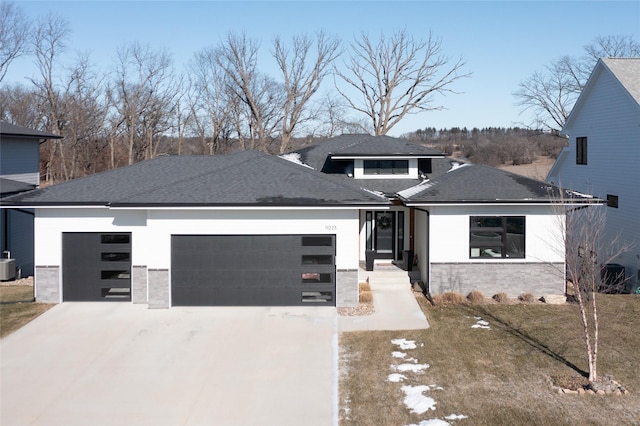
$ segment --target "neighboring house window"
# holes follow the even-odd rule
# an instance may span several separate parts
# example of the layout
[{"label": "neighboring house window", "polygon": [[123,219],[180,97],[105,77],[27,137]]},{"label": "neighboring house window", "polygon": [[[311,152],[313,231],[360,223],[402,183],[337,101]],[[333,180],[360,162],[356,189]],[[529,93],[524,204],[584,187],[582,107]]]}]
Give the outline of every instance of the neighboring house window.
[{"label": "neighboring house window", "polygon": [[583,165],[587,165],[587,137],[577,137],[576,140],[576,164]]},{"label": "neighboring house window", "polygon": [[402,174],[407,175],[409,174],[409,160],[364,160],[364,175],[400,175]]},{"label": "neighboring house window", "polygon": [[607,204],[609,207],[618,208],[618,196],[616,195],[607,194]]},{"label": "neighboring house window", "polygon": [[470,216],[470,258],[525,258],[525,216]]}]

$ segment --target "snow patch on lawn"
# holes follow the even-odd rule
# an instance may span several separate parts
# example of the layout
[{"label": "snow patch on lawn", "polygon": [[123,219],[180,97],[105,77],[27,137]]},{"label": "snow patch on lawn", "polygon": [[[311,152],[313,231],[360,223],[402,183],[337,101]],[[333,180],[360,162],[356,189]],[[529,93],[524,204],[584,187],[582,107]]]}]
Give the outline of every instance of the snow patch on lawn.
[{"label": "snow patch on lawn", "polygon": [[468,418],[468,416],[462,415],[451,414],[451,415],[445,417],[446,420],[455,420],[464,419]]},{"label": "snow patch on lawn", "polygon": [[400,347],[400,349],[404,350],[411,349],[416,349],[416,344],[415,340],[399,339],[394,339],[390,341],[392,342],[391,343]]},{"label": "snow patch on lawn", "polygon": [[437,419],[430,419],[428,420],[424,420],[417,424],[412,424],[407,426],[448,426],[451,424],[443,420]]},{"label": "snow patch on lawn", "polygon": [[481,318],[482,317],[473,317],[475,318],[477,322],[470,328],[475,328],[490,329],[489,323]]},{"label": "snow patch on lawn", "polygon": [[396,366],[392,365],[390,366],[393,370],[402,372],[406,372],[410,371],[414,373],[423,373],[425,369],[429,368],[431,366],[428,364],[412,364],[404,363],[406,364],[401,364]]},{"label": "snow patch on lawn", "polygon": [[423,392],[430,390],[428,385],[420,385],[418,386],[402,386],[401,390],[405,393],[404,403],[413,413],[422,414],[429,410],[435,410],[436,401],[433,398],[423,395]]},{"label": "snow patch on lawn", "polygon": [[388,381],[391,382],[400,382],[405,380],[406,378],[407,377],[402,374],[397,373],[393,373],[388,376]]},{"label": "snow patch on lawn", "polygon": [[[444,390],[443,387],[434,384],[429,385],[404,385],[400,388],[405,395],[403,402],[412,413],[423,414],[428,411],[436,409],[436,401],[423,393],[435,390]],[[407,376],[399,373],[411,372],[417,374],[423,374],[425,370],[429,368],[430,364],[419,364],[417,359],[412,357],[406,358],[407,352],[393,351],[391,354],[392,358],[402,359],[404,362],[398,365],[390,365],[390,368],[395,372],[389,375],[387,381],[398,383],[407,380]],[[445,420],[452,421],[466,419],[467,416],[456,414],[451,414],[441,419],[437,418],[433,419],[425,419],[416,424],[406,425],[409,426],[443,426],[452,425]],[[416,349],[418,346],[414,340],[400,339],[394,339],[390,342],[403,350],[412,349]],[[472,328],[490,328],[489,323],[483,320],[479,317],[474,317],[476,323]],[[419,346],[424,348],[424,343],[420,343]]]}]

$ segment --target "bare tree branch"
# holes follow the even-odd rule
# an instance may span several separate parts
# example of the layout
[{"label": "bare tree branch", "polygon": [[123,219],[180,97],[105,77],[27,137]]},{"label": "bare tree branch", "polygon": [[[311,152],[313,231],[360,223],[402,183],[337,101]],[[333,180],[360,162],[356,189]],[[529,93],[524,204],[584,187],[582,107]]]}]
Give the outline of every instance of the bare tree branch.
[{"label": "bare tree branch", "polygon": [[11,63],[16,59],[29,52],[29,35],[31,30],[29,22],[21,9],[12,2],[3,0],[0,4],[0,82],[4,79]]},{"label": "bare tree branch", "polygon": [[116,112],[121,118],[115,121],[125,126],[128,151],[128,164],[145,159],[154,157],[158,151],[156,139],[170,128],[169,117],[175,105],[176,90],[173,86],[173,73],[171,56],[165,50],[155,51],[149,46],[135,42],[123,47],[117,52],[117,60],[112,95],[112,103]]},{"label": "bare tree branch", "polygon": [[284,80],[284,99],[281,138],[279,152],[283,153],[290,148],[290,140],[297,126],[307,120],[313,119],[312,115],[305,115],[305,109],[309,101],[319,88],[324,78],[328,74],[330,65],[338,55],[340,43],[337,39],[329,38],[322,32],[317,35],[316,42],[315,57],[310,59],[313,42],[308,36],[294,36],[291,45],[291,50],[285,46],[281,39],[277,37],[274,42],[274,56],[282,73]]},{"label": "bare tree branch", "polygon": [[[217,57],[220,65],[225,72],[230,90],[244,107],[244,111],[239,111],[247,118],[250,141],[250,148],[258,148],[267,152],[267,144],[273,139],[274,129],[280,125],[282,118],[281,108],[282,104],[282,92],[275,82],[268,76],[259,72],[257,64],[257,58],[259,45],[255,40],[251,40],[243,33],[239,34],[229,31],[225,40],[219,45]],[[237,133],[242,134],[243,130],[239,128]],[[236,120],[236,123],[241,124],[243,120]]]},{"label": "bare tree branch", "polygon": [[534,117],[532,127],[549,129],[556,132],[560,131],[585,85],[598,59],[605,57],[640,57],[640,44],[630,36],[609,36],[596,38],[594,42],[586,46],[582,58],[564,56],[555,60],[545,67],[543,71],[536,71],[529,77],[519,83],[518,90],[513,94],[517,100],[516,105],[523,107],[521,111],[533,111]]},{"label": "bare tree branch", "polygon": [[[366,33],[355,39],[351,46],[351,56],[345,66],[346,72],[335,68],[335,74],[347,84],[347,88],[335,86],[339,93],[344,97],[351,108],[367,116],[371,123],[374,134],[383,136],[408,114],[415,114],[426,111],[443,109],[442,105],[434,105],[434,97],[438,94],[456,93],[451,89],[452,83],[471,74],[459,74],[466,63],[461,59],[452,64],[441,52],[441,43],[429,33],[427,40],[416,40],[404,30],[396,31],[388,40],[383,33],[377,43],[372,41]],[[353,90],[360,95],[359,101],[350,95],[346,88]]]}]

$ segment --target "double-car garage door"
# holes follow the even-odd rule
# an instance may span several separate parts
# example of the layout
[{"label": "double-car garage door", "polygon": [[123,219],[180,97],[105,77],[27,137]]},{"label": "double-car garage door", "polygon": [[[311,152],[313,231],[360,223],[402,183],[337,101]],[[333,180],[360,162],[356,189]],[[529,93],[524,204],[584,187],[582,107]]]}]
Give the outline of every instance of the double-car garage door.
[{"label": "double-car garage door", "polygon": [[[335,235],[172,235],[171,240],[171,304],[177,306],[312,306],[324,305],[335,306]],[[63,233],[63,301],[131,301],[131,233]]]},{"label": "double-car garage door", "polygon": [[335,305],[335,235],[175,235],[172,236],[171,293],[173,306],[262,306]]}]

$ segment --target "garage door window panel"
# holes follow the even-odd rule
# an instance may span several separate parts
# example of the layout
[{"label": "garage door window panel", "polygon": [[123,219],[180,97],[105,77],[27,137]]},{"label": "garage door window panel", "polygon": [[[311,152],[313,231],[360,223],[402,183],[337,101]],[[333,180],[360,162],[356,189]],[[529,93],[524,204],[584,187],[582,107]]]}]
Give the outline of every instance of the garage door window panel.
[{"label": "garage door window panel", "polygon": [[102,234],[100,238],[102,244],[129,244],[130,242],[130,235],[126,234]]},{"label": "garage door window panel", "polygon": [[327,304],[333,301],[333,292],[329,291],[302,291],[302,303]]},{"label": "garage door window panel", "polygon": [[321,255],[316,254],[312,255],[302,255],[302,264],[310,264],[329,265],[333,264],[333,255]]},{"label": "garage door window panel", "polygon": [[329,273],[305,272],[307,273],[302,273],[302,283],[309,283],[313,284],[320,283],[328,284],[333,282],[333,274]]},{"label": "garage door window panel", "polygon": [[333,247],[333,236],[302,236],[302,247]]},{"label": "garage door window panel", "polygon": [[101,261],[106,262],[130,262],[130,252],[102,252],[101,255]]}]

